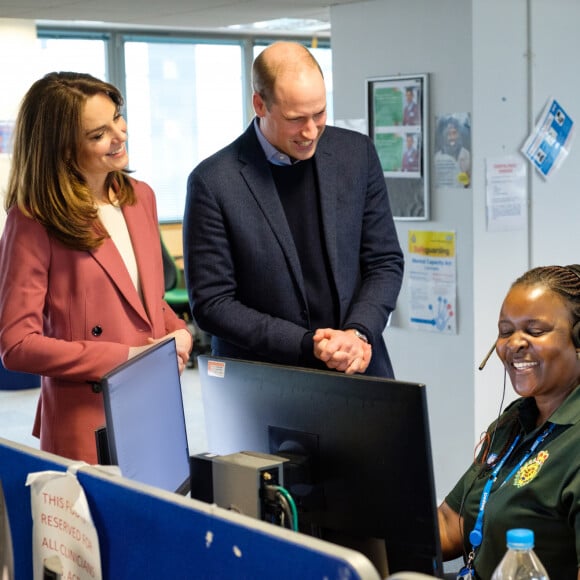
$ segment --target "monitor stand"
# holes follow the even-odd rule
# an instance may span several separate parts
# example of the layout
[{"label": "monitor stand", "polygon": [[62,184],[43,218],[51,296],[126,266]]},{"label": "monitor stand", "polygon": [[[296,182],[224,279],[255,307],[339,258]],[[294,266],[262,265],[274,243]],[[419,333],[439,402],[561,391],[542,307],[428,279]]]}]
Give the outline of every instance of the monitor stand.
[{"label": "monitor stand", "polygon": [[97,453],[97,458],[98,464],[103,465],[111,465],[111,461],[106,427],[105,426],[95,429],[95,438]]}]

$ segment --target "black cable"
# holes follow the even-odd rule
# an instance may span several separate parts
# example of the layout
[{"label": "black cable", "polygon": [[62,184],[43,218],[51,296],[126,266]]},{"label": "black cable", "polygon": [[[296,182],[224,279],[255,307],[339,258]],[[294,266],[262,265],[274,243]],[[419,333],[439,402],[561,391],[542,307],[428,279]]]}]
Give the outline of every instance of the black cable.
[{"label": "black cable", "polygon": [[[285,497],[278,492],[276,496],[282,512],[283,518],[281,518],[281,523],[282,527],[287,527],[292,529],[293,524],[293,520],[290,505]],[[285,524],[287,519],[288,525]]]},{"label": "black cable", "polygon": [[279,485],[264,485],[265,498],[272,503],[277,503],[287,518],[290,524],[290,529],[298,532],[298,517],[296,505],[294,500],[290,493],[283,487]]},{"label": "black cable", "polygon": [[[501,416],[506,394],[507,371],[504,365],[504,377],[503,382],[502,395],[498,412],[493,431],[489,440],[488,449],[491,451],[494,441],[496,433],[498,427],[499,419]],[[480,477],[485,469],[488,467],[486,463],[483,463],[478,474],[473,479],[469,487],[464,491],[458,513],[458,526],[460,527],[460,522],[465,503],[466,498],[471,491],[475,483]],[[468,557],[463,546],[463,551],[464,561]],[[463,537],[463,534],[460,529],[460,533]]]}]

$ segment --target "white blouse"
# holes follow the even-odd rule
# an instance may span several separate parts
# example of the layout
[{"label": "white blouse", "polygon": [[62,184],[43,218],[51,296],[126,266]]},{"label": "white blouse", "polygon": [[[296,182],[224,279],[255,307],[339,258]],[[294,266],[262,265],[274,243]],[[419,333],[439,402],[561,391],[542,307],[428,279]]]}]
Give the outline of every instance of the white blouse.
[{"label": "white blouse", "polygon": [[143,299],[139,275],[134,251],[128,229],[121,208],[110,204],[99,204],[99,217],[104,225],[116,246],[126,266],[132,281],[141,299]]}]

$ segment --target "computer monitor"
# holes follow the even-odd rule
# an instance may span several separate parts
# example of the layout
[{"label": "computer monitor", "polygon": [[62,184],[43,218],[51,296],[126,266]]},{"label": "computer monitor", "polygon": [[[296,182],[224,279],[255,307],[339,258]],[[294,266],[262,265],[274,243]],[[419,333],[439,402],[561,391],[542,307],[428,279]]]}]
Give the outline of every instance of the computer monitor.
[{"label": "computer monitor", "polygon": [[389,573],[406,570],[442,576],[443,572],[439,537],[425,384],[414,383],[327,371],[321,371],[200,355],[198,359],[208,447],[208,452],[222,455],[244,451],[256,451],[292,458],[293,469],[284,471],[284,487],[290,492],[298,507],[300,531],[353,548],[366,539],[376,539],[387,556]]},{"label": "computer monitor", "polygon": [[[189,491],[189,455],[187,435],[175,341],[171,339],[155,344],[137,356],[130,359],[104,376],[98,385],[103,392],[106,423],[105,431],[110,463],[119,466],[123,476],[136,481],[156,486],[169,491],[185,494]],[[102,443],[102,437],[97,434],[97,446]]]}]

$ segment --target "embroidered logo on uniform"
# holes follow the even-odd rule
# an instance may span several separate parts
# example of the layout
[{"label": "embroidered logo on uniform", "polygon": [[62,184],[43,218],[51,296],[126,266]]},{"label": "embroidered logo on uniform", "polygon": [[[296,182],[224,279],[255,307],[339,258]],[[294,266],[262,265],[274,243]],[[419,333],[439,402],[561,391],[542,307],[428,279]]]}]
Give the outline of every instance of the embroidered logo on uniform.
[{"label": "embroidered logo on uniform", "polygon": [[541,468],[548,458],[550,453],[546,450],[543,450],[538,453],[536,457],[529,460],[518,470],[514,479],[514,486],[519,488],[524,486],[531,482],[538,474]]}]

